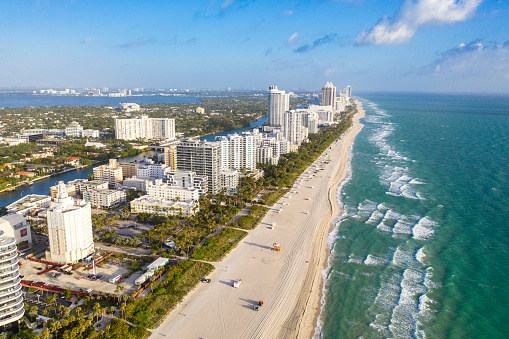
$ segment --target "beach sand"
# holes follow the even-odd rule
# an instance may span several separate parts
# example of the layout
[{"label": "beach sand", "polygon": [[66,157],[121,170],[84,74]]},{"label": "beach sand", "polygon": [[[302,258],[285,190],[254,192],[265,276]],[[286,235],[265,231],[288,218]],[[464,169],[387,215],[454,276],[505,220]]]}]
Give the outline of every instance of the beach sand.
[{"label": "beach sand", "polygon": [[[193,291],[174,309],[160,326],[152,331],[152,338],[294,338],[312,338],[319,313],[322,288],[322,271],[326,266],[330,250],[325,240],[333,227],[332,220],[340,214],[336,195],[337,187],[347,176],[349,152],[351,143],[362,126],[359,122],[364,113],[361,105],[357,100],[358,113],[354,118],[353,126],[304,172],[287,195],[274,205],[256,229],[252,230],[224,260],[215,264],[216,270],[210,274],[211,284],[203,283]],[[276,242],[281,245],[281,252],[273,251],[271,245]],[[262,299],[264,303],[258,312],[252,308]],[[233,281],[243,279],[239,288],[233,288]],[[327,158],[332,160],[326,165]]]}]

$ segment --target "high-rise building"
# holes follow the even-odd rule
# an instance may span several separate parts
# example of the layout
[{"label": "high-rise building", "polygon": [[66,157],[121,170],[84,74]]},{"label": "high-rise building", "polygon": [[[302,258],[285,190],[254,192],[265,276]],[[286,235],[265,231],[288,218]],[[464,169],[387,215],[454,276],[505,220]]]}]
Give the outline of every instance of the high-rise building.
[{"label": "high-rise building", "polygon": [[192,171],[199,175],[206,176],[208,177],[208,189],[213,194],[219,193],[222,187],[220,182],[221,154],[221,147],[219,142],[209,142],[190,139],[181,141],[177,145],[177,168],[181,171]]},{"label": "high-rise building", "polygon": [[302,120],[302,113],[292,110],[285,112],[284,118],[284,135],[286,139],[293,145],[299,146],[308,136],[308,129],[303,125]]},{"label": "high-rise building", "polygon": [[149,139],[166,139],[175,140],[175,119],[159,118],[148,118],[148,116],[140,116],[134,119],[115,119],[115,138],[124,140]]},{"label": "high-rise building", "polygon": [[321,106],[329,106],[333,107],[335,106],[336,96],[336,88],[331,82],[327,82],[325,86],[323,88],[322,86]]},{"label": "high-rise building", "polygon": [[91,205],[82,200],[76,201],[67,194],[64,182],[59,182],[59,190],[56,197],[52,202],[47,212],[48,236],[50,251],[45,253],[49,261],[65,264],[74,263],[84,258],[94,252],[93,236],[91,214]]},{"label": "high-rise building", "polygon": [[172,143],[164,148],[164,157],[165,165],[169,168],[174,171],[177,170],[177,147],[175,143]]},{"label": "high-rise building", "polygon": [[112,186],[119,182],[123,180],[123,172],[122,167],[119,166],[116,159],[109,159],[109,165],[102,165],[94,168],[93,171],[94,177],[94,181],[108,182]]},{"label": "high-rise building", "polygon": [[278,125],[282,127],[284,118],[284,112],[289,109],[289,94],[287,94],[282,90],[278,90],[277,86],[270,86],[268,92],[268,123],[271,125]]},{"label": "high-rise building", "polygon": [[17,327],[17,321],[23,317],[24,311],[23,295],[19,270],[18,257],[15,238],[6,236],[3,231],[0,231],[0,332],[6,332],[11,327]]},{"label": "high-rise building", "polygon": [[216,141],[221,143],[221,168],[226,169],[256,169],[256,144],[254,134],[247,132],[240,134],[235,134],[216,138]]},{"label": "high-rise building", "polygon": [[351,96],[351,87],[352,86],[348,85],[345,90],[346,97],[350,98]]}]

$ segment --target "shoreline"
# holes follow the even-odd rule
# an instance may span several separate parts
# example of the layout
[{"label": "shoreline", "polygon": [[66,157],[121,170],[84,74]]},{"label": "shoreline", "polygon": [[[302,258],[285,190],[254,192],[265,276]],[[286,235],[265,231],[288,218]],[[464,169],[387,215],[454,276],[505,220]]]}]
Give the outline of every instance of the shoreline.
[{"label": "shoreline", "polygon": [[[152,330],[151,338],[158,338],[162,335],[174,338],[242,338],[309,337],[313,335],[320,306],[322,283],[321,271],[326,267],[330,249],[325,240],[333,227],[330,222],[339,215],[339,207],[336,201],[337,188],[347,175],[349,164],[349,154],[351,143],[362,125],[358,122],[362,114],[362,107],[357,100],[358,113],[353,117],[352,126],[337,140],[332,143],[299,177],[290,191],[271,207],[258,227],[254,229],[221,261],[213,264],[216,268],[208,277],[212,283],[197,285],[168,315],[160,325]],[[272,251],[272,245],[275,241],[281,245],[281,252]],[[261,299],[265,303],[258,312],[252,309]],[[242,284],[237,288],[232,287],[232,282],[242,278]]]},{"label": "shoreline", "polygon": [[[347,141],[348,147],[346,153],[342,157],[340,165],[329,189],[328,198],[331,209],[330,214],[324,218],[322,222],[321,231],[317,236],[315,242],[315,246],[320,249],[319,257],[317,265],[309,270],[313,276],[312,293],[307,301],[305,310],[301,318],[300,329],[297,334],[297,338],[313,338],[316,334],[317,324],[322,311],[322,301],[324,289],[324,277],[322,272],[328,268],[332,248],[325,242],[331,232],[333,232],[336,226],[333,222],[343,212],[338,203],[338,189],[344,181],[348,179],[348,170],[350,166],[350,160],[351,150],[355,138],[363,126],[359,121],[365,114],[362,104],[358,99],[355,99],[357,106],[358,113],[353,117],[353,123],[349,130],[343,135],[350,140]],[[350,135],[346,136],[347,132]]]}]

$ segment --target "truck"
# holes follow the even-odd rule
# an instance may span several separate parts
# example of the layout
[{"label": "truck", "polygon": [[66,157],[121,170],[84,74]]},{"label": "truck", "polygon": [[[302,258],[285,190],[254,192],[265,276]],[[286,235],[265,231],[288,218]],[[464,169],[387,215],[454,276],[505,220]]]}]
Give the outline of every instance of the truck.
[{"label": "truck", "polygon": [[135,285],[138,286],[142,285],[145,281],[147,281],[150,277],[154,275],[154,271],[148,271],[135,280]]},{"label": "truck", "polygon": [[122,277],[122,275],[120,274],[116,274],[118,275],[112,276],[109,280],[109,282],[113,284],[118,282]]}]

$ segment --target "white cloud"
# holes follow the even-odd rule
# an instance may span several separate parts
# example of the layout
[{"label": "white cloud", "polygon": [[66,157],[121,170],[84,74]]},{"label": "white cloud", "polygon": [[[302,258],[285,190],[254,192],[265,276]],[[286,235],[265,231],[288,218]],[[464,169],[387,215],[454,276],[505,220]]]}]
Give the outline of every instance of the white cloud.
[{"label": "white cloud", "polygon": [[286,44],[289,45],[293,43],[298,37],[299,36],[297,32],[296,32],[292,34],[288,39]]},{"label": "white cloud", "polygon": [[235,1],[236,0],[225,0],[222,5],[221,8],[222,11],[224,11],[228,9]]},{"label": "white cloud", "polygon": [[408,42],[414,35],[419,28],[429,26],[434,26],[446,24],[452,24],[469,19],[475,12],[482,0],[405,0],[393,17],[384,17],[370,30],[361,32],[356,38],[356,43],[361,44],[368,44],[383,45],[398,44]]},{"label": "white cloud", "polygon": [[284,12],[283,11],[282,16],[290,16],[294,14],[293,10],[288,10]]},{"label": "white cloud", "polygon": [[323,73],[323,74],[325,77],[329,77],[333,75],[335,73],[336,69],[332,67],[328,67]]},{"label": "white cloud", "polygon": [[442,53],[436,60],[422,69],[426,73],[431,73],[435,75],[442,75],[447,77],[458,76],[472,78],[484,78],[494,80],[509,77],[509,41],[502,43],[497,43],[491,42],[484,44],[477,40],[467,43],[463,43]]}]

